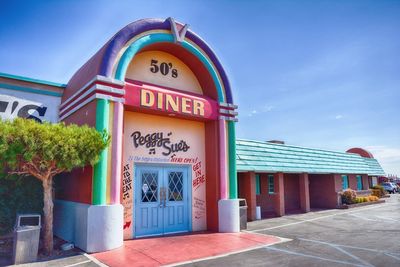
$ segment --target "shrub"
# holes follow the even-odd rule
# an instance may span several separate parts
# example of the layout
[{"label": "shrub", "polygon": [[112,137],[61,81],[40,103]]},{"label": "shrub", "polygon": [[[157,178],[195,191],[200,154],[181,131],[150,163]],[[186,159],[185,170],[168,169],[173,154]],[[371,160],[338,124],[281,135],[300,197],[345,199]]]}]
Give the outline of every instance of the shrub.
[{"label": "shrub", "polygon": [[377,197],[380,198],[386,194],[386,193],[383,187],[379,185],[378,185],[371,187],[372,191],[372,195]]},{"label": "shrub", "polygon": [[369,201],[377,201],[380,199],[376,196],[371,195],[371,196],[368,197]]},{"label": "shrub", "polygon": [[355,191],[351,189],[346,189],[341,195],[343,205],[344,204],[351,204],[355,203],[356,199],[356,193]]},{"label": "shrub", "polygon": [[43,204],[43,190],[42,185],[39,180],[31,176],[23,177],[9,176],[6,174],[0,173],[0,236],[11,233],[16,220],[16,213],[35,213],[42,214]]},{"label": "shrub", "polygon": [[[2,173],[15,174],[22,176],[33,176],[39,180],[43,188],[43,218],[42,222],[43,246],[45,253],[51,255],[53,251],[53,180],[54,176],[63,172],[70,171],[76,167],[83,167],[90,164],[93,165],[98,161],[102,152],[109,145],[110,137],[105,131],[101,132],[87,126],[79,126],[71,124],[67,126],[63,123],[51,124],[47,122],[41,123],[31,120],[18,118],[12,121],[0,121],[0,165]],[[20,186],[27,186],[25,183]]]},{"label": "shrub", "polygon": [[369,202],[369,201],[368,197],[363,197],[362,196],[363,202]]}]

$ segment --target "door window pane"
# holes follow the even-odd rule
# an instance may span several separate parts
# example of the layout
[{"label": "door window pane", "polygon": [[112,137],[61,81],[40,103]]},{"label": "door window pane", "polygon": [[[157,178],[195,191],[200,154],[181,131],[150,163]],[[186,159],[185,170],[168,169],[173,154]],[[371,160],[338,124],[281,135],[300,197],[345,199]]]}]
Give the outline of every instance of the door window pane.
[{"label": "door window pane", "polygon": [[142,195],[142,199],[141,197],[142,202],[157,202],[158,194],[158,174],[157,172],[153,172],[143,171],[142,174],[142,189],[141,187]]},{"label": "door window pane", "polygon": [[362,183],[362,176],[360,175],[358,175],[356,176],[357,180],[357,190],[362,190],[362,186],[363,188]]},{"label": "door window pane", "polygon": [[342,189],[344,190],[348,188],[348,176],[346,175],[342,175]]},{"label": "door window pane", "polygon": [[256,181],[256,195],[260,195],[261,191],[260,184],[260,175],[258,174],[255,175]]},{"label": "door window pane", "polygon": [[183,199],[183,172],[169,172],[168,177],[168,178],[169,198],[168,196],[169,201],[182,201]]},{"label": "door window pane", "polygon": [[274,192],[274,175],[268,175],[268,190],[269,194],[273,194]]}]

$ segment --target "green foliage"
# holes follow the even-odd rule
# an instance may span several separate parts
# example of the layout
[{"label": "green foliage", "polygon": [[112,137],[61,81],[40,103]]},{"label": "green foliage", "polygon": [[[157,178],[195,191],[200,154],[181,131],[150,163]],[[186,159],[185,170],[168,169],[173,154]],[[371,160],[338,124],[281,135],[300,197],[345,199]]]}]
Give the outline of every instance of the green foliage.
[{"label": "green foliage", "polygon": [[351,204],[356,203],[356,193],[355,191],[351,189],[346,189],[341,195],[343,205],[344,204]]},{"label": "green foliage", "polygon": [[43,205],[43,190],[41,182],[37,179],[31,176],[22,177],[10,176],[6,176],[6,174],[0,174],[0,236],[11,232],[15,223],[17,213],[42,213]]},{"label": "green foliage", "polygon": [[[108,146],[110,139],[109,135],[105,132],[100,133],[94,129],[87,126],[67,125],[60,123],[54,124],[46,123],[39,123],[33,120],[18,118],[12,121],[0,121],[0,235],[9,232],[14,224],[16,213],[39,212],[43,207],[43,181],[52,181],[52,177],[59,173],[71,170],[76,167],[82,167],[95,164],[99,159],[100,152]],[[9,175],[13,173],[25,176]]]},{"label": "green foliage", "polygon": [[36,167],[38,172],[42,173],[48,170],[54,170],[54,174],[63,171],[69,171],[76,167],[83,167],[90,164],[93,165],[99,160],[99,154],[108,144],[110,138],[106,132],[100,133],[94,129],[87,126],[79,126],[71,124],[67,126],[63,123],[51,124],[46,122],[42,123],[35,122],[37,121],[18,118],[12,121],[0,121],[0,162],[6,163],[7,168],[21,172],[26,171],[28,165],[33,163]]}]

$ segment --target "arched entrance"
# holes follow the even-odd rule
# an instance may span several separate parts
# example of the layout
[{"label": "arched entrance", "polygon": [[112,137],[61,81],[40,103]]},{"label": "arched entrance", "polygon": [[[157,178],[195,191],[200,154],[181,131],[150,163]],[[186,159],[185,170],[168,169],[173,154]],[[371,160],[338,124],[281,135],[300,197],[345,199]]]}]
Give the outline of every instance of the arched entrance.
[{"label": "arched entrance", "polygon": [[95,217],[107,218],[111,216],[118,222],[121,203],[124,219],[116,224],[102,240],[116,236],[122,231],[125,239],[143,236],[202,230],[221,230],[221,219],[224,231],[236,229],[236,214],[231,216],[219,202],[233,200],[232,210],[236,211],[237,188],[235,154],[235,123],[237,114],[226,74],[211,48],[185,25],[176,22],[170,18],[166,20],[150,19],[142,20],[129,24],[110,39],[71,79],[64,94],[60,110],[60,118],[68,123],[87,123],[94,126],[100,131],[106,130],[112,135],[111,146],[101,154],[100,160],[94,167],[85,169],[82,176],[91,188],[91,204],[101,210]]}]

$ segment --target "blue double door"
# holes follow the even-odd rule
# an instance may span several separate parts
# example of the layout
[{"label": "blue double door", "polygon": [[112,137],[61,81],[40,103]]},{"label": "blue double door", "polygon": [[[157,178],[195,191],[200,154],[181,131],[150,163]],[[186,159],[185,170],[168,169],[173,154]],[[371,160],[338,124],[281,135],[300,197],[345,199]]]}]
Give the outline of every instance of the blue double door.
[{"label": "blue double door", "polygon": [[190,223],[190,193],[188,187],[189,186],[188,167],[141,165],[137,165],[135,173],[135,203],[134,207],[135,213],[135,236],[138,237],[185,232],[189,231]]}]

